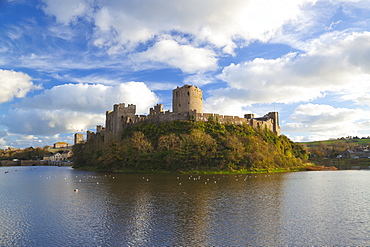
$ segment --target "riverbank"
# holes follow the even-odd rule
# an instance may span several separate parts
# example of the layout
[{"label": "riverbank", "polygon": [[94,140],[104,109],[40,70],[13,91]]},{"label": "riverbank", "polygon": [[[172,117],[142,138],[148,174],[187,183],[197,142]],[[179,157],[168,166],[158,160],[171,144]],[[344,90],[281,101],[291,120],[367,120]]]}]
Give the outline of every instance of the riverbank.
[{"label": "riverbank", "polygon": [[306,167],[306,171],[328,171],[337,170],[339,169],[333,166],[309,166],[311,167]]},{"label": "riverbank", "polygon": [[340,170],[355,170],[370,169],[370,159],[368,158],[322,158],[316,157],[314,158],[309,158],[310,162],[314,163],[318,166],[323,166],[328,167],[330,166],[335,167]]},{"label": "riverbank", "polygon": [[245,169],[237,170],[214,170],[216,169],[210,170],[181,170],[177,171],[157,170],[145,170],[123,169],[110,171],[104,170],[100,170],[93,166],[73,167],[74,169],[87,171],[108,172],[128,174],[248,174],[269,173],[290,172],[305,171],[312,167],[316,167],[316,165],[312,163],[308,163],[301,166],[294,167],[288,168],[266,169],[259,169],[249,170]]},{"label": "riverbank", "polygon": [[0,162],[0,166],[8,167],[9,166],[72,166],[73,164],[73,162],[67,161],[54,161],[36,160],[1,160]]}]

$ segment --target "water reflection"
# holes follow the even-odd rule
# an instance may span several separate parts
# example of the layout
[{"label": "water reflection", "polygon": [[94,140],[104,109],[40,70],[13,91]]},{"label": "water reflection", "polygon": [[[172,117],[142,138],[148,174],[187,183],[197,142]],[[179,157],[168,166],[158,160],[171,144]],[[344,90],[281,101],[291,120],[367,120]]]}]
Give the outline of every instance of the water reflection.
[{"label": "water reflection", "polygon": [[285,197],[284,226],[286,233],[289,237],[286,241],[294,243],[306,243],[310,245],[360,245],[368,245],[370,241],[368,230],[370,219],[368,202],[370,198],[370,194],[366,189],[370,184],[370,175],[369,171],[336,171],[334,172],[309,172],[299,173],[295,175],[291,174],[287,174],[286,185],[284,189],[285,193]]},{"label": "water reflection", "polygon": [[368,231],[370,224],[369,206],[370,194],[367,189],[370,184],[370,173],[365,171],[314,172],[246,175],[133,175],[87,172],[64,168],[53,167],[21,168],[17,172],[13,170],[5,175],[4,171],[10,168],[0,167],[0,210],[5,213],[0,214],[0,246],[140,246],[154,245],[159,246],[188,245],[186,246],[255,245],[365,245],[370,242]]},{"label": "water reflection", "polygon": [[282,176],[273,177],[265,175],[251,176],[202,175],[204,176],[174,175],[150,175],[146,176],[126,175],[114,175],[118,178],[110,182],[115,184],[110,187],[109,194],[114,195],[115,200],[109,205],[110,209],[115,208],[115,211],[124,211],[132,221],[121,221],[124,236],[128,236],[125,242],[135,245],[141,244],[147,241],[160,244],[165,243],[172,245],[211,245],[248,243],[256,238],[271,242],[280,237],[281,229],[274,227],[279,220],[280,214]]}]

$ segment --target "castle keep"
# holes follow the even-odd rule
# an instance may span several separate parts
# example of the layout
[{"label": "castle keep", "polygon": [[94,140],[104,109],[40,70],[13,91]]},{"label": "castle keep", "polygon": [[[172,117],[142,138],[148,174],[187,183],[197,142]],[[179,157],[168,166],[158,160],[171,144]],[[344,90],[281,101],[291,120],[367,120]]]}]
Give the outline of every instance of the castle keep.
[{"label": "castle keep", "polygon": [[173,112],[176,113],[189,112],[194,110],[198,113],[202,113],[203,111],[202,96],[202,90],[197,87],[188,85],[186,85],[180,88],[178,86],[177,88],[173,90],[173,94],[172,103]]},{"label": "castle keep", "polygon": [[197,121],[204,121],[204,122],[212,120],[217,121],[222,124],[231,124],[240,125],[244,124],[249,125],[255,128],[265,128],[269,129],[280,136],[280,128],[278,118],[278,112],[270,112],[264,116],[256,119],[253,114],[245,114],[244,118],[236,116],[230,116],[211,113],[203,113],[203,104],[202,91],[200,88],[190,85],[184,85],[173,90],[172,107],[173,108],[172,112],[163,110],[163,104],[158,104],[152,108],[151,107],[148,115],[136,115],[136,106],[132,104],[126,105],[123,103],[115,104],[112,111],[108,111],[107,110],[105,128],[99,124],[96,129],[96,133],[89,131],[87,133],[87,140],[94,138],[98,136],[102,136],[106,139],[111,139],[119,136],[123,129],[128,126],[140,122],[155,122],[153,123],[176,121],[174,120]]}]

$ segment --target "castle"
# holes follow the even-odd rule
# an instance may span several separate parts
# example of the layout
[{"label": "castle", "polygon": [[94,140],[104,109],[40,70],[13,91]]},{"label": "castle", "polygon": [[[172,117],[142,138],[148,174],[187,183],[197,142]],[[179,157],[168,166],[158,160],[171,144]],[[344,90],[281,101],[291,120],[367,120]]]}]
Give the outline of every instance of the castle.
[{"label": "castle", "polygon": [[101,135],[105,139],[110,139],[119,136],[123,129],[128,126],[141,122],[155,122],[153,123],[176,121],[174,120],[197,121],[208,121],[213,120],[223,124],[231,124],[240,125],[245,124],[253,127],[254,128],[265,128],[269,129],[278,135],[280,135],[280,128],[278,118],[278,112],[270,112],[264,116],[256,119],[253,114],[245,114],[244,118],[236,116],[229,116],[210,113],[203,113],[203,104],[202,91],[200,88],[190,85],[184,85],[173,90],[172,101],[172,112],[163,110],[163,104],[158,104],[150,109],[149,115],[136,115],[136,105],[130,104],[126,106],[125,103],[115,104],[112,111],[108,111],[107,110],[105,128],[99,124],[96,129],[96,133],[89,131],[87,133],[87,141]]}]

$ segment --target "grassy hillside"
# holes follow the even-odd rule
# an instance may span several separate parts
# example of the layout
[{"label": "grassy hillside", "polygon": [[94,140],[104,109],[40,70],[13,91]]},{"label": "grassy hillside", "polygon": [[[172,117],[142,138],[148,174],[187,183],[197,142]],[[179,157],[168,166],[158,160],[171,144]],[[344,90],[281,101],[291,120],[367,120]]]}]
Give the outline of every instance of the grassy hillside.
[{"label": "grassy hillside", "polygon": [[311,156],[320,157],[330,157],[334,158],[345,151],[345,150],[350,149],[357,146],[368,145],[370,145],[370,138],[362,138],[360,139],[354,138],[350,139],[346,139],[328,140],[322,141],[310,142],[300,143],[310,152]]},{"label": "grassy hillside", "polygon": [[303,164],[308,156],[306,151],[302,146],[291,141],[285,136],[279,136],[266,129],[254,129],[249,126],[224,125],[214,122],[173,121],[156,124],[152,123],[140,123],[124,130],[119,141],[105,142],[101,140],[90,141],[84,144],[75,145],[73,150],[74,156],[74,163],[76,167],[92,167],[99,170],[112,171],[169,171],[173,172],[206,171],[230,171],[234,172],[282,169],[289,169]]},{"label": "grassy hillside", "polygon": [[349,146],[358,145],[369,145],[370,143],[370,138],[363,138],[359,139],[343,139],[331,140],[317,141],[311,142],[307,142],[301,143],[306,145],[309,147],[319,146],[323,144],[330,145],[336,145],[336,146],[340,145],[344,145],[344,144]]}]

